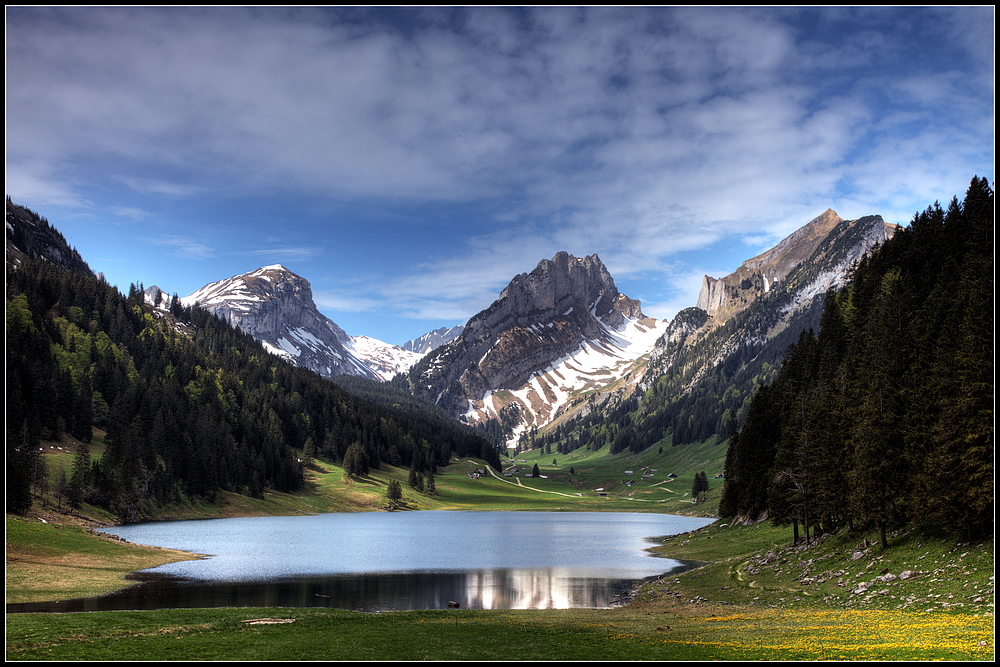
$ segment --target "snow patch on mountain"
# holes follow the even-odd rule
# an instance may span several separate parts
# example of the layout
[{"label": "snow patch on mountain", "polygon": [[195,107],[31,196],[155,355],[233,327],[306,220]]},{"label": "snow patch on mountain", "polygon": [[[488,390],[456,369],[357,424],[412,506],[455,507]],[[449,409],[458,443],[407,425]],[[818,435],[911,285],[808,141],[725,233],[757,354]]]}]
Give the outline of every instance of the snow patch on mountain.
[{"label": "snow patch on mountain", "polygon": [[408,341],[401,346],[404,350],[421,354],[427,354],[435,349],[456,339],[462,332],[464,328],[463,323],[449,328],[444,327],[431,331],[415,339]]},{"label": "snow patch on mountain", "polygon": [[512,447],[522,435],[534,427],[540,427],[550,422],[573,403],[584,399],[587,393],[600,390],[627,377],[638,360],[651,351],[666,328],[666,321],[643,317],[628,319],[619,327],[615,328],[603,323],[599,337],[582,341],[576,350],[558,359],[545,368],[532,374],[526,383],[518,387],[499,388],[486,391],[479,400],[469,400],[469,409],[463,416],[464,422],[473,423],[497,417],[502,409],[517,403],[523,415],[507,443]]},{"label": "snow patch on mountain", "polygon": [[389,380],[396,375],[406,371],[426,354],[407,350],[400,346],[387,343],[365,335],[358,336],[352,336],[347,346],[350,351],[369,368],[378,374],[382,380]]},{"label": "snow patch on mountain", "polygon": [[291,362],[328,377],[341,374],[356,375],[384,381],[408,369],[423,355],[367,336],[350,336],[316,308],[308,281],[279,264],[274,264],[237,276],[209,284],[181,300],[184,305],[198,304],[253,336],[270,352]]}]

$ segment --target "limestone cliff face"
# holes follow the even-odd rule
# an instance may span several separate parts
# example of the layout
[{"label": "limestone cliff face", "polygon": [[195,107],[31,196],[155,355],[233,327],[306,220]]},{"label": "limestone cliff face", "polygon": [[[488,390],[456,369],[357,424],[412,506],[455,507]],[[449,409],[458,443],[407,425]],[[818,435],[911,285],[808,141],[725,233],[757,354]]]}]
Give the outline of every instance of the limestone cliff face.
[{"label": "limestone cliff face", "polygon": [[[705,278],[697,307],[680,311],[652,351],[640,387],[648,388],[665,375],[677,378],[674,395],[687,391],[715,368],[738,367],[753,376],[768,355],[779,358],[787,346],[804,330],[817,327],[823,299],[828,290],[841,288],[847,283],[852,267],[867,253],[893,235],[899,226],[885,223],[881,216],[869,216],[854,220],[842,220],[830,209],[768,251],[746,261],[732,274],[721,279]],[[772,355],[771,348],[781,348]]]},{"label": "limestone cliff face", "polygon": [[733,273],[721,279],[705,276],[696,305],[719,322],[723,322],[742,310],[759,297],[769,292],[795,268],[810,258],[820,244],[842,220],[832,209],[828,209],[766,252],[747,260]]},{"label": "limestone cliff face", "polygon": [[[578,258],[561,251],[551,259],[540,261],[533,271],[516,276],[490,307],[471,318],[458,339],[435,350],[411,370],[410,380],[414,391],[429,398],[456,415],[464,414],[486,395],[499,390],[519,391],[559,361],[577,353],[589,345],[600,354],[612,355],[628,343],[617,332],[632,324],[646,331],[655,331],[656,321],[645,317],[638,302],[619,293],[610,274],[597,255]],[[543,411],[542,402],[550,407],[559,400],[560,387],[548,386],[539,390],[533,406],[525,406],[527,410]]]},{"label": "limestone cliff face", "polygon": [[462,338],[472,355],[479,358],[478,371],[486,388],[522,384],[533,371],[574,350],[586,339],[599,339],[605,332],[603,325],[614,328],[621,327],[627,318],[643,317],[639,303],[618,293],[612,278],[596,254],[580,259],[561,251],[550,260],[542,260],[532,272],[516,276],[490,308],[469,320]]},{"label": "limestone cliff face", "polygon": [[274,265],[207,285],[181,301],[185,303],[197,303],[257,339],[271,351],[299,365],[325,376],[347,374],[379,379],[378,375],[350,351],[351,338],[337,325],[319,312],[314,303],[309,282],[281,265]]}]

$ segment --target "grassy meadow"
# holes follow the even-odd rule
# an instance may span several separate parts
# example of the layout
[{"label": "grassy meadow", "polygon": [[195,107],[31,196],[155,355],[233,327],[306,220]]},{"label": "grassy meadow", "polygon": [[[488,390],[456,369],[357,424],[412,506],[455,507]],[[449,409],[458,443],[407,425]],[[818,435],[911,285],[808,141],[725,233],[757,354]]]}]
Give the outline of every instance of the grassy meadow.
[{"label": "grassy meadow", "polygon": [[[790,528],[732,526],[717,522],[709,527],[667,539],[654,550],[667,557],[704,562],[705,566],[644,584],[631,604],[611,609],[527,610],[430,610],[373,614],[320,608],[245,608],[7,615],[7,660],[863,660],[993,660],[993,543],[959,544],[912,533],[894,533],[884,554],[871,536],[839,534],[792,546]],[[340,467],[321,461],[309,469],[307,490],[298,494],[269,493],[262,500],[221,493],[216,504],[193,503],[169,508],[161,518],[171,519],[384,510],[389,479],[402,482],[406,510],[636,511],[711,516],[717,508],[724,443],[709,443],[617,456],[583,450],[567,455],[524,452],[512,457],[522,473],[517,477],[469,475],[486,467],[478,460],[455,460],[435,477],[435,494],[419,493],[407,485],[408,470],[386,467],[358,480],[347,478]],[[7,517],[7,602],[39,601],[96,595],[124,586],[127,572],[192,555],[119,542],[92,532],[91,527],[112,521],[86,506],[76,513],[59,512],[52,499],[25,517]],[[704,470],[712,487],[705,502],[691,503],[693,475]],[[50,450],[50,475],[73,458],[66,450]],[[523,476],[537,463],[540,478]]]}]

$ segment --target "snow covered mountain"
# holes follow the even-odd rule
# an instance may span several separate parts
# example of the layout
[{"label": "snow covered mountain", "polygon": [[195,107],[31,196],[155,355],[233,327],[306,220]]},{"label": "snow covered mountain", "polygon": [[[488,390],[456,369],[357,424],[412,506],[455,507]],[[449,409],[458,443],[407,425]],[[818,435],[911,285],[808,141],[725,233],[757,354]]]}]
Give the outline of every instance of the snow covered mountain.
[{"label": "snow covered mountain", "polygon": [[423,355],[442,345],[450,342],[458,337],[464,328],[464,325],[457,325],[450,328],[443,327],[427,333],[415,339],[408,341],[401,346],[405,350],[415,352]]},{"label": "snow covered mountain", "polygon": [[424,355],[365,335],[350,336],[350,341],[347,346],[350,352],[378,375],[380,380],[389,380],[398,374],[406,371]]},{"label": "snow covered mountain", "polygon": [[281,265],[271,265],[237,276],[209,284],[181,300],[186,306],[195,303],[221,317],[256,338],[271,352],[301,366],[328,377],[343,374],[360,376],[375,380],[386,380],[406,370],[422,356],[393,345],[365,336],[351,337],[335,323],[318,311],[313,300],[309,282]]},{"label": "snow covered mountain", "polygon": [[471,318],[457,339],[435,349],[409,371],[410,388],[470,424],[497,418],[508,426],[512,438],[531,428],[544,426],[571,404],[587,400],[588,394],[637,377],[637,364],[663,332],[664,323],[643,315],[639,302],[618,293],[611,276],[596,254],[581,259],[560,251],[550,260],[542,260],[532,272],[516,276],[490,307]]}]

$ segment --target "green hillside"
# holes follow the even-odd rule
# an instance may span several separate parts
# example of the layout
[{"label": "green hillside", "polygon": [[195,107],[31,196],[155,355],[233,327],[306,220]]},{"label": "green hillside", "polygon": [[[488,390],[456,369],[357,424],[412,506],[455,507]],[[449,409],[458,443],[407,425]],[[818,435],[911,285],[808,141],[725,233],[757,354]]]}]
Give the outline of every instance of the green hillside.
[{"label": "green hillside", "polygon": [[[491,444],[457,422],[392,411],[356,397],[315,374],[277,359],[250,337],[200,308],[181,306],[176,297],[156,311],[146,303],[142,289],[133,285],[127,297],[94,276],[71,272],[44,261],[27,259],[15,266],[7,265],[6,299],[7,461],[7,508],[17,514],[29,510],[47,477],[39,452],[41,443],[71,438],[80,455],[66,480],[68,502],[75,507],[85,502],[110,512],[125,522],[155,516],[162,506],[198,501],[212,503],[222,491],[261,499],[266,491],[291,492],[304,488],[303,463],[313,456],[353,463],[352,474],[395,464],[426,471],[446,463],[452,455],[480,457],[497,467],[499,458]],[[88,450],[95,427],[104,432],[104,452],[98,461]]]}]

